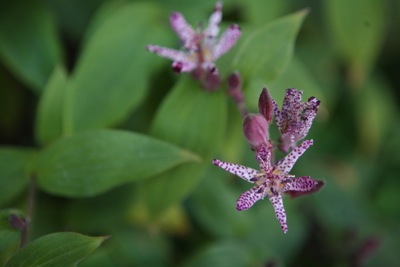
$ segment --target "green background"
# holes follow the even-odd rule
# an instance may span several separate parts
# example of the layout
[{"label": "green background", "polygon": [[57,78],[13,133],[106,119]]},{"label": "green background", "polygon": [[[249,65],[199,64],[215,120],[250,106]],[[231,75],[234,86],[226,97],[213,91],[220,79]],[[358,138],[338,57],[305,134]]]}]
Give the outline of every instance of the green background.
[{"label": "green background", "polygon": [[[214,1],[155,0],[151,1],[103,0],[21,1],[0,2],[0,260],[2,264],[12,257],[7,266],[29,266],[28,259],[32,264],[96,266],[395,266],[399,263],[400,231],[399,179],[400,145],[399,89],[400,35],[400,2],[395,0],[250,1],[224,0],[221,33],[232,23],[240,24],[242,34],[237,44],[216,62],[223,82],[219,91],[211,93],[205,91],[187,74],[175,75],[171,70],[169,61],[147,52],[144,47],[149,43],[179,49],[179,39],[170,28],[168,16],[173,11],[180,11],[191,25],[206,22],[215,5]],[[242,119],[233,101],[226,94],[225,79],[234,71],[240,71],[246,103],[251,112],[257,112],[258,96],[266,85],[275,101],[282,103],[285,89],[294,87],[304,91],[303,100],[313,95],[321,100],[321,106],[307,139],[314,139],[314,144],[298,161],[291,173],[297,176],[309,175],[327,182],[321,192],[294,199],[284,198],[289,230],[284,235],[268,200],[259,201],[251,210],[240,212],[235,210],[236,200],[250,185],[212,165],[211,160],[216,158],[257,168],[256,161],[242,134]],[[18,251],[20,233],[7,222],[10,214],[25,216],[28,210],[29,184],[35,178],[35,198],[28,246]],[[278,139],[276,125],[270,127],[271,140]],[[278,160],[285,155],[279,152],[275,155]],[[65,249],[52,249],[65,244]]]}]

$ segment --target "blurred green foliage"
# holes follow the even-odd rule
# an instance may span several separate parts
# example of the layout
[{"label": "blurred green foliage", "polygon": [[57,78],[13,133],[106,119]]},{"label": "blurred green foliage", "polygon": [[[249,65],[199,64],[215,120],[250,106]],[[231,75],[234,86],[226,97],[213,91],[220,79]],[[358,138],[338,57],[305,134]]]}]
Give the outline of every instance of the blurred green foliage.
[{"label": "blurred green foliage", "polygon": [[[226,93],[225,83],[217,93],[206,92],[186,74],[174,75],[170,69],[170,62],[147,52],[144,46],[150,43],[179,48],[178,38],[169,26],[168,17],[171,11],[180,11],[192,25],[206,21],[216,1],[155,0],[151,1],[105,0],[41,0],[27,1],[20,0],[0,2],[0,263],[9,266],[63,265],[102,266],[397,266],[400,243],[399,169],[400,153],[399,85],[400,39],[399,33],[400,4],[397,0],[249,1],[227,0],[223,2],[223,30],[230,22],[238,23],[243,31],[237,45],[217,62],[223,81],[233,70],[242,73],[246,105],[255,113],[262,86],[267,86],[276,101],[281,104],[286,87],[304,90],[304,98],[315,96],[323,102],[307,139],[314,139],[314,144],[298,162],[292,172],[298,176],[309,175],[327,183],[321,192],[309,196],[285,200],[289,232],[283,235],[269,201],[261,201],[248,211],[235,211],[236,198],[250,185],[210,165],[213,157],[254,167],[257,163],[242,134],[242,120],[236,107]],[[28,243],[23,249],[17,250],[21,233],[10,225],[9,216],[14,213],[24,219],[31,212],[30,203],[34,203]],[[277,131],[271,126],[271,138],[277,140]],[[108,235],[112,236],[100,246]]]}]

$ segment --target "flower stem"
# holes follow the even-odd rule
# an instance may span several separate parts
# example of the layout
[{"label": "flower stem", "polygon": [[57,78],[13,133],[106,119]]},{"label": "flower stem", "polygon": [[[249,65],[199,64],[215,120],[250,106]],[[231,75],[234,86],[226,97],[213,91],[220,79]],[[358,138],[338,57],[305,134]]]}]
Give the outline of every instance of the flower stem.
[{"label": "flower stem", "polygon": [[30,181],[28,195],[28,201],[27,214],[25,222],[25,226],[22,230],[20,243],[19,248],[20,248],[24,247],[27,242],[31,223],[34,205],[35,200],[36,188],[36,179],[35,175],[32,175]]}]

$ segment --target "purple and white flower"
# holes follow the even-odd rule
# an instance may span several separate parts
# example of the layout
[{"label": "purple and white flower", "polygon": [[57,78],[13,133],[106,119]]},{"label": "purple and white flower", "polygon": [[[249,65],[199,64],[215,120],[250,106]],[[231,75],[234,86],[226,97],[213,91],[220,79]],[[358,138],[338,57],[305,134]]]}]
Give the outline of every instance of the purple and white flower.
[{"label": "purple and white flower", "polygon": [[318,182],[313,179],[309,176],[305,176],[296,178],[289,173],[297,160],[313,143],[313,140],[306,140],[299,146],[294,149],[274,166],[271,163],[271,152],[266,146],[262,146],[257,152],[256,156],[260,169],[259,171],[242,165],[224,162],[214,158],[213,164],[251,183],[256,184],[253,188],[241,194],[237,202],[236,210],[247,210],[259,200],[267,196],[274,207],[275,213],[278,220],[284,233],[286,233],[288,229],[286,222],[286,213],[283,205],[282,194],[288,192],[295,192],[293,191],[305,192],[312,191]]},{"label": "purple and white flower", "polygon": [[187,72],[192,73],[194,77],[200,80],[204,87],[211,90],[217,88],[220,82],[219,77],[218,70],[214,62],[221,56],[230,50],[240,36],[240,30],[237,24],[231,25],[222,35],[218,41],[219,25],[222,19],[222,5],[219,1],[215,7],[214,13],[210,16],[207,27],[203,30],[200,26],[195,30],[189,25],[182,14],[178,12],[172,13],[170,17],[171,26],[182,41],[182,50],[177,50],[154,45],[148,45],[147,50],[163,57],[173,60],[172,68],[176,73]]},{"label": "purple and white flower", "polygon": [[280,149],[286,153],[290,150],[296,147],[297,141],[302,140],[306,136],[310,129],[319,107],[320,101],[314,97],[310,97],[307,102],[301,102],[303,92],[293,88],[294,89],[287,89],[283,104],[281,111],[274,99],[272,102],[276,123],[281,133],[280,142]]}]

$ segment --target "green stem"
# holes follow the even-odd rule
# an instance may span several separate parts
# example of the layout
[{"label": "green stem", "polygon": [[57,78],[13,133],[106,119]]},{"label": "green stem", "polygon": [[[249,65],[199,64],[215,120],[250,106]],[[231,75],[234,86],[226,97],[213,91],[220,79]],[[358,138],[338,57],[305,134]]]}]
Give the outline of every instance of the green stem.
[{"label": "green stem", "polygon": [[28,196],[28,203],[27,214],[25,222],[25,226],[22,231],[21,236],[20,244],[20,248],[24,247],[27,242],[29,233],[30,227],[33,211],[35,199],[36,188],[35,183],[36,183],[36,179],[35,175],[32,175],[30,180]]}]

